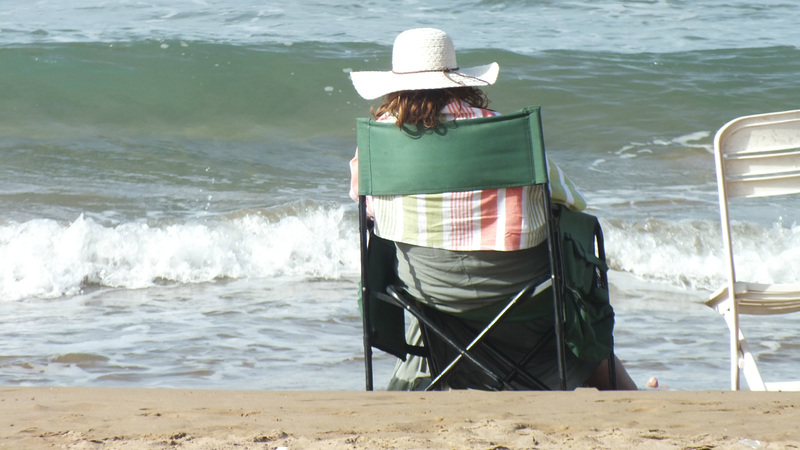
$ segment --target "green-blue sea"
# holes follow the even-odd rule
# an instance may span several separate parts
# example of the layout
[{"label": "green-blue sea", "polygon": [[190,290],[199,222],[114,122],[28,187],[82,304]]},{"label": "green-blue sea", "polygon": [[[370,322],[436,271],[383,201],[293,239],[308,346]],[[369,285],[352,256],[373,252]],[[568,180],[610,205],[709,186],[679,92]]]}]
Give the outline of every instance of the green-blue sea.
[{"label": "green-blue sea", "polygon": [[[454,0],[400,2],[331,0],[284,2],[244,0],[3,0],[0,12],[0,384],[17,385],[342,390],[364,389],[360,317],[355,299],[359,267],[356,208],[348,196],[348,163],[355,149],[355,118],[368,115],[371,103],[358,97],[349,80],[349,71],[390,69],[393,37],[407,28],[430,26],[446,30],[454,40],[462,67],[497,61],[502,69],[496,86],[487,89],[493,108],[505,113],[541,104],[548,155],[576,180],[605,229],[616,317],[616,351],[640,386],[652,375],[676,390],[724,389],[729,386],[727,329],[722,318],[702,303],[724,280],[712,143],[716,130],[737,116],[800,108],[800,4],[775,0],[616,0],[612,1]],[[800,228],[793,217],[798,202],[747,202],[736,219],[742,272],[762,281],[796,281],[800,272]],[[796,376],[800,369],[798,316],[746,320],[767,380]],[[388,379],[393,359],[378,355],[377,380]]]}]

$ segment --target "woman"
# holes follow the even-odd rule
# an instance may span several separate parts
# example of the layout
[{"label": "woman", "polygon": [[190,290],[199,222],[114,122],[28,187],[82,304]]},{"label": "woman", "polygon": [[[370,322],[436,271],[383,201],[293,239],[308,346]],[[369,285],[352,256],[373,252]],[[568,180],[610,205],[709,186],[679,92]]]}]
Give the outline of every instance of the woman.
[{"label": "woman", "polygon": [[[464,313],[507,299],[532,280],[550,275],[541,186],[522,187],[439,194],[377,196],[368,198],[368,212],[374,217],[375,234],[396,243],[398,264],[397,273],[402,288],[411,296],[445,312]],[[499,115],[488,108],[489,100],[478,87],[493,85],[499,72],[497,63],[466,69],[458,68],[453,43],[446,33],[438,29],[422,28],[404,31],[394,40],[392,72],[352,72],[351,78],[359,94],[368,100],[384,96],[384,102],[371,112],[378,121],[433,128],[444,122]],[[606,363],[582,361],[567,351],[568,389],[586,385],[610,388]],[[552,332],[552,318],[544,320],[506,325],[503,332],[494,338],[503,349],[513,354],[524,351],[516,345]],[[585,209],[585,200],[569,178],[553,164],[549,164],[552,200],[577,210]],[[411,358],[407,363],[399,363],[389,389],[421,389],[428,381],[423,359]],[[536,377],[552,388],[558,385],[557,366],[550,351],[530,363]],[[447,381],[452,388],[464,388],[484,385],[486,381],[465,363]],[[358,184],[358,153],[351,162],[351,195],[355,200]],[[618,384],[623,388],[637,388],[617,360]],[[412,323],[408,338],[411,342],[420,339],[416,323]]]}]

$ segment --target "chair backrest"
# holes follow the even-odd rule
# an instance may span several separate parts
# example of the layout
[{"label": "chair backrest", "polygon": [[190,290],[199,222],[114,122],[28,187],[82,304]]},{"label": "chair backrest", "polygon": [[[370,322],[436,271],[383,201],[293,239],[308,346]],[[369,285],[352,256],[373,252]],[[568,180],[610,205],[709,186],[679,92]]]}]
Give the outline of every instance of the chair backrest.
[{"label": "chair backrest", "polygon": [[452,192],[521,186],[548,183],[539,107],[530,107],[513,114],[450,122],[429,130],[406,127],[402,130],[392,123],[382,123],[369,119],[357,119],[357,142],[359,154],[359,195],[398,195]]},{"label": "chair backrest", "polygon": [[[723,243],[725,251],[729,292],[734,292],[737,279],[734,262],[732,238],[728,200],[732,198],[759,197],[800,193],[800,110],[796,110],[739,117],[729,122],[716,133],[714,144]],[[737,300],[731,305],[734,316],[738,313]]]},{"label": "chair backrest", "polygon": [[800,192],[800,110],[795,110],[742,117],[729,122],[717,132],[714,143],[717,166],[717,175],[720,188],[720,200],[741,197],[757,197],[790,194]]}]

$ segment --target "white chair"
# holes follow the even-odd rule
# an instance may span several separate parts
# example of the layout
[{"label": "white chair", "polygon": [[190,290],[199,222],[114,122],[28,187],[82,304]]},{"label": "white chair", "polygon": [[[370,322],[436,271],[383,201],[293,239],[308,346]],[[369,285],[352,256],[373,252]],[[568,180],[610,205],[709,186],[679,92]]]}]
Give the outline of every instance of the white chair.
[{"label": "white chair", "polygon": [[706,304],[724,316],[730,330],[731,372],[731,390],[738,390],[740,386],[740,368],[751,390],[800,390],[800,381],[772,383],[765,383],[762,378],[739,325],[739,314],[758,315],[782,314],[800,311],[800,284],[766,284],[750,283],[737,279],[735,268],[729,211],[729,199],[737,198],[774,196],[800,193],[800,110],[796,110],[740,117],[724,125],[716,134],[714,144],[723,241],[727,266],[727,284],[713,294]]}]

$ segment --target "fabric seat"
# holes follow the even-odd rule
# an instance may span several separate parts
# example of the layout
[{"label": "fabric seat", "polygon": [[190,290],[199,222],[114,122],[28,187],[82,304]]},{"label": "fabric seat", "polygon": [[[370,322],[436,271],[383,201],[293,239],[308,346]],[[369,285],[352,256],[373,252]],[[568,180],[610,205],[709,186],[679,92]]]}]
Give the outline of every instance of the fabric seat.
[{"label": "fabric seat", "polygon": [[731,390],[740,389],[740,373],[744,374],[750,390],[800,390],[800,381],[765,383],[757,366],[756,357],[750,350],[739,323],[739,314],[758,315],[776,315],[800,311],[800,284],[768,284],[748,282],[736,272],[734,256],[734,237],[731,232],[730,199],[788,195],[800,193],[800,110],[755,115],[737,118],[726,124],[715,135],[714,146],[727,283],[712,295],[706,304],[724,316],[730,331]]},{"label": "fabric seat", "polygon": [[[378,348],[403,360],[412,355],[428,358],[434,374],[429,390],[443,387],[442,381],[455,371],[473,371],[480,373],[475,384],[460,387],[497,390],[510,389],[542,389],[546,387],[524,369],[541,342],[525,342],[532,349],[509,356],[506,349],[491,345],[493,335],[507,325],[551,316],[560,389],[566,388],[565,352],[570,351],[579,357],[594,361],[613,357],[613,309],[609,305],[602,232],[595,217],[550,205],[548,173],[544,150],[539,107],[532,107],[513,114],[450,122],[430,130],[406,127],[402,130],[392,124],[361,118],[357,123],[359,158],[359,214],[362,263],[361,297],[367,390],[372,390],[372,348]],[[551,277],[532,281],[516,295],[501,304],[494,304],[462,316],[448,314],[420,303],[395,287],[395,244],[374,235],[367,213],[366,196],[453,192],[541,185],[546,189],[542,199],[547,212],[547,242],[551,271]],[[421,347],[406,342],[405,312],[420,322],[425,342]]]}]

